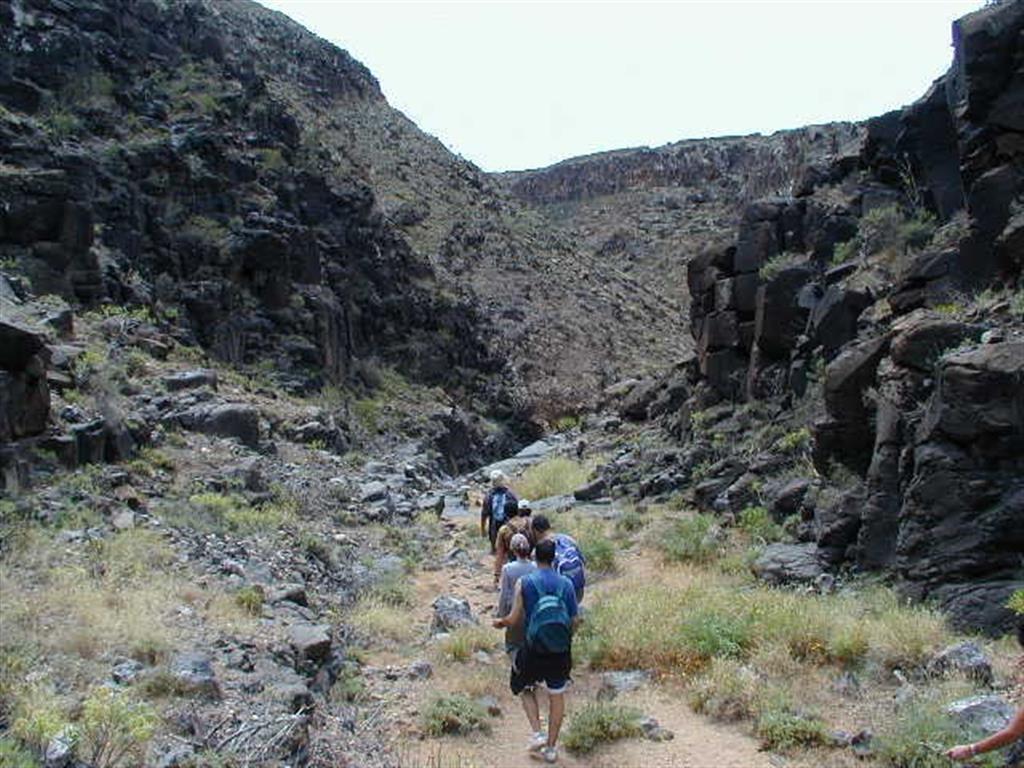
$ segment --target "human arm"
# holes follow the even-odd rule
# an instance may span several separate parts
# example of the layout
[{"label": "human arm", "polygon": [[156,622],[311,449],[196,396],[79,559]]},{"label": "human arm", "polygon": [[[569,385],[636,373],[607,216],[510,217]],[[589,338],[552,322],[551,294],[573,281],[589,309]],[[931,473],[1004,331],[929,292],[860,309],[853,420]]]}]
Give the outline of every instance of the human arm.
[{"label": "human arm", "polygon": [[524,615],[524,610],[522,592],[522,579],[515,585],[511,611],[506,616],[498,618],[492,623],[495,628],[506,628],[512,626],[517,626],[522,623]]},{"label": "human arm", "polygon": [[963,761],[983,753],[998,749],[1024,736],[1024,708],[1020,708],[1006,728],[976,743],[956,746],[945,752],[946,756],[954,760]]},{"label": "human arm", "polygon": [[481,536],[483,537],[487,536],[487,527],[489,519],[491,515],[491,505],[492,493],[488,492],[485,496],[481,506],[481,517],[480,526]]},{"label": "human arm", "polygon": [[563,577],[565,583],[563,586],[563,595],[569,616],[572,622],[572,629],[574,633],[581,621],[578,604],[575,595],[575,590],[571,581],[567,577]]},{"label": "human arm", "polygon": [[503,527],[498,532],[496,539],[496,548],[494,570],[494,582],[497,584],[502,574],[502,570],[508,559],[508,542],[510,539]]},{"label": "human arm", "polygon": [[498,604],[496,609],[495,616],[500,617],[508,615],[511,611],[513,600],[513,585],[510,579],[510,575],[507,570],[503,570],[500,577],[500,591]]}]

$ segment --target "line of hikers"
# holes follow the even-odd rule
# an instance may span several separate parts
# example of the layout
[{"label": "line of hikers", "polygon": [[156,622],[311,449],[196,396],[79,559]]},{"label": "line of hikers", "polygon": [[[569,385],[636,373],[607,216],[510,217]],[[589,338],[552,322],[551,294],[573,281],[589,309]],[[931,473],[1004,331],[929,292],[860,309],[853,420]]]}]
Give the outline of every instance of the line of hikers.
[{"label": "line of hikers", "polygon": [[[579,608],[585,589],[585,559],[572,537],[553,531],[546,515],[531,516],[530,501],[518,499],[508,486],[508,478],[498,470],[490,475],[492,487],[482,503],[481,534],[489,537],[495,559],[494,582],[500,593],[493,626],[505,629],[505,648],[511,659],[510,689],[520,699],[532,730],[528,747],[531,756],[549,763],[558,762],[557,741],[565,710],[565,693],[571,682],[572,658],[572,636],[580,621]],[[1003,730],[979,742],[952,747],[944,755],[960,762],[1016,741],[1005,764],[1016,765],[1024,758],[1024,707]],[[542,729],[536,685],[545,686],[549,698],[548,731]],[[1024,619],[1018,627],[1018,640],[1024,649]],[[1021,659],[1021,677],[1024,682],[1024,657]]]},{"label": "line of hikers", "polygon": [[[571,682],[572,656],[572,636],[580,621],[579,608],[585,589],[585,560],[576,542],[567,534],[555,532],[544,514],[532,518],[529,500],[519,500],[508,486],[508,478],[497,470],[490,475],[492,487],[484,500],[481,515],[481,533],[490,539],[492,552],[495,556],[494,583],[500,592],[493,627],[505,629],[505,647],[511,661],[510,686],[512,693],[520,698],[531,729],[528,748],[532,756],[548,763],[558,762],[557,741],[565,710],[565,693]],[[536,685],[542,685],[547,689],[549,704],[547,732],[542,727]]]}]

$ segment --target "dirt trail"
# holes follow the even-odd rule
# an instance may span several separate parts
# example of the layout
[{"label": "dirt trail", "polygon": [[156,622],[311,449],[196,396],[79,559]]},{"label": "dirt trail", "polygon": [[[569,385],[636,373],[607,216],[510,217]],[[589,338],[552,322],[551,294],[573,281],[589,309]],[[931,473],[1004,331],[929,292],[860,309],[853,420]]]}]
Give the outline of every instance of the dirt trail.
[{"label": "dirt trail", "polygon": [[[525,752],[528,728],[519,703],[507,688],[508,667],[504,654],[494,651],[490,663],[474,660],[465,663],[443,662],[428,642],[376,653],[369,659],[371,686],[382,707],[401,707],[405,717],[398,717],[396,739],[405,745],[403,751],[409,768],[514,768],[539,764]],[[587,756],[574,756],[561,748],[559,765],[574,768],[772,768],[768,754],[759,751],[755,740],[732,727],[717,725],[691,711],[680,691],[653,683],[635,692],[622,695],[616,701],[639,708],[675,734],[674,740],[660,743],[635,738],[608,745]],[[416,607],[411,610],[418,637],[426,636],[432,614],[431,602],[440,595],[451,594],[467,599],[483,623],[489,620],[498,597],[491,585],[492,557],[481,548],[473,547],[470,563],[420,571],[415,581]],[[464,691],[474,696],[491,695],[499,702],[502,715],[492,720],[492,734],[421,740],[415,722],[421,706],[438,690]],[[574,671],[574,685],[568,697],[567,721],[586,702],[595,700],[600,681],[598,674],[578,666]],[[595,582],[588,592],[586,603],[593,605],[605,592],[621,587],[621,581],[645,569],[645,563],[635,555],[623,557],[619,576]],[[402,676],[396,687],[394,671],[422,657],[434,663],[434,677],[424,681],[411,681]],[[461,521],[446,524],[454,542],[459,530],[472,523]],[[495,629],[496,648],[502,635]]]}]

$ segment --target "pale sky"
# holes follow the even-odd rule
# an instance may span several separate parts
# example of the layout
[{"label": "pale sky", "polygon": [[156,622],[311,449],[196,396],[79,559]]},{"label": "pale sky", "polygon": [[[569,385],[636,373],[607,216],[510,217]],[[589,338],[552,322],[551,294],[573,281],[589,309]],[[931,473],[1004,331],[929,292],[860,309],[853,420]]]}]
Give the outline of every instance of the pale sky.
[{"label": "pale sky", "polygon": [[910,103],[921,96],[952,60],[950,22],[984,4],[980,1],[928,0],[913,2],[767,2],[590,3],[512,2],[439,3],[343,2],[336,0],[259,0],[264,5],[282,11],[317,34],[347,50],[375,74],[389,102],[454,151],[488,171],[542,167],[569,157],[616,148],[659,145],[688,138],[770,132],[820,122],[864,119]]}]

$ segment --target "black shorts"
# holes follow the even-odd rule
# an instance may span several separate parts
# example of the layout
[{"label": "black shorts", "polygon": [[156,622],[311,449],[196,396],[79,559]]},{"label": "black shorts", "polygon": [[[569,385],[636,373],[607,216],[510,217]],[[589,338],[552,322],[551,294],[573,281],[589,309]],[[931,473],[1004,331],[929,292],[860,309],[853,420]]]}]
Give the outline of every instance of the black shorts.
[{"label": "black shorts", "polygon": [[518,650],[513,660],[510,678],[510,688],[513,694],[518,696],[523,690],[531,690],[539,683],[543,683],[550,693],[563,693],[571,682],[571,672],[572,664],[571,651],[557,654],[547,654],[532,652],[524,646]]}]

